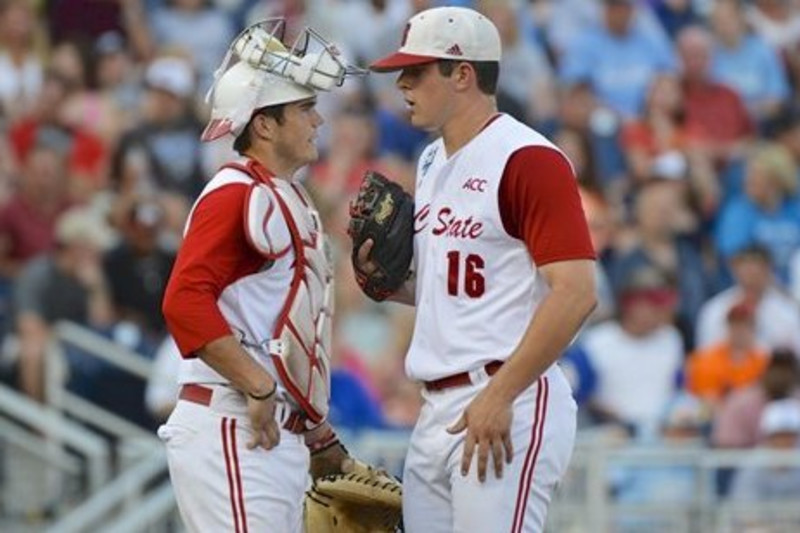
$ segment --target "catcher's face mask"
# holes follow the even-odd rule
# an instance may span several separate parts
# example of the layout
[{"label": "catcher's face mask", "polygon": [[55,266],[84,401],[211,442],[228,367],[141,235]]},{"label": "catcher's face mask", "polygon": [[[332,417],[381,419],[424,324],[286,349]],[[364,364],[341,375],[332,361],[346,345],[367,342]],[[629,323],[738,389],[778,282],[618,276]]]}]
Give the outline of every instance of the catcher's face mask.
[{"label": "catcher's face mask", "polygon": [[211,120],[202,135],[202,140],[209,141],[230,134],[237,136],[247,124],[255,110],[263,107],[288,103],[306,99],[315,95],[316,91],[328,91],[343,84],[347,76],[365,75],[366,71],[346,63],[336,47],[310,28],[305,28],[291,45],[284,42],[285,21],[282,17],[256,23],[243,30],[232,43],[214,77],[214,81],[206,96],[206,101],[213,104]]}]

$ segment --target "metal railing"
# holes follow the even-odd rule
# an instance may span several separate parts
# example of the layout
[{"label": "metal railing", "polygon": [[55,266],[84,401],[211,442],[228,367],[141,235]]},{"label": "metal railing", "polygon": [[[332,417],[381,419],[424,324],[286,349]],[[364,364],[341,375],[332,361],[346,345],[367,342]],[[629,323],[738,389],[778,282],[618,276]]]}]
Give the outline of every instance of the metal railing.
[{"label": "metal railing", "polygon": [[[800,508],[795,501],[750,504],[740,503],[732,504],[719,495],[716,485],[716,475],[720,470],[740,468],[745,465],[800,467],[800,452],[726,451],[703,449],[639,448],[613,446],[601,440],[582,439],[576,449],[564,484],[559,489],[550,508],[549,530],[561,532],[647,531],[692,532],[697,531],[726,533],[740,530],[741,523],[777,524],[775,531],[792,531],[779,524],[800,525]],[[154,435],[66,390],[64,386],[63,357],[58,345],[54,343],[51,361],[56,361],[47,372],[47,397],[54,405],[41,405],[6,387],[0,386],[0,438],[43,459],[42,464],[73,474],[84,467],[89,489],[85,499],[51,524],[46,531],[64,533],[90,531],[137,532],[174,519],[176,512],[174,498],[167,477],[166,461],[163,449]],[[681,502],[659,501],[624,502],[616,498],[610,472],[620,468],[657,468],[671,466],[690,468],[697,476],[689,494]],[[58,324],[55,330],[58,341],[78,346],[86,353],[145,379],[153,368],[151,362],[97,334],[73,324]],[[355,456],[381,465],[391,472],[401,474],[409,433],[367,431],[342,436]],[[115,449],[95,432],[95,428],[116,439]],[[120,471],[112,477],[111,454],[119,458]],[[85,464],[68,452],[67,448],[85,458]]]}]

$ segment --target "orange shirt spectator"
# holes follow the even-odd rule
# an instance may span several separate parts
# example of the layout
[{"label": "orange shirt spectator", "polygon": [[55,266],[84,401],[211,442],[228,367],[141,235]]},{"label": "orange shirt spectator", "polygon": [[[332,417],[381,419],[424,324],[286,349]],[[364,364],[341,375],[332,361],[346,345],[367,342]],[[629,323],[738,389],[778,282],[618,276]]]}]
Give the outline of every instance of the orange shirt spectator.
[{"label": "orange shirt spectator", "polygon": [[728,322],[728,338],[724,341],[693,353],[687,362],[686,377],[687,389],[694,394],[716,404],[733,390],[748,386],[757,382],[766,368],[769,358],[768,354],[756,346],[754,329],[753,308],[749,303],[741,302],[732,307],[727,316]]},{"label": "orange shirt spectator", "polygon": [[695,352],[690,357],[687,367],[687,387],[690,392],[705,399],[716,402],[726,396],[730,391],[753,384],[758,380],[766,368],[768,361],[768,354],[760,349],[754,348],[742,354],[735,355],[731,346],[727,341]]}]

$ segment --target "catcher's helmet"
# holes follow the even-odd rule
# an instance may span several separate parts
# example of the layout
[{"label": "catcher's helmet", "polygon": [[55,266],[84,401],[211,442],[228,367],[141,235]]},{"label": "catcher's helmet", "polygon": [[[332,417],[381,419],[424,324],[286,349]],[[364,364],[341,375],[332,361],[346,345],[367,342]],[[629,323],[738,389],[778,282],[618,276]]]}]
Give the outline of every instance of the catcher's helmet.
[{"label": "catcher's helmet", "polygon": [[305,28],[291,46],[283,41],[285,22],[283,18],[265,20],[249,26],[234,40],[220,66],[215,73],[215,80],[206,97],[212,105],[211,118],[200,139],[210,141],[228,134],[238,136],[250,120],[254,111],[264,107],[300,101],[314,96],[318,90],[327,91],[336,86],[341,86],[348,75],[363,75],[367,72],[348,64],[342,59],[338,49],[310,28]]}]

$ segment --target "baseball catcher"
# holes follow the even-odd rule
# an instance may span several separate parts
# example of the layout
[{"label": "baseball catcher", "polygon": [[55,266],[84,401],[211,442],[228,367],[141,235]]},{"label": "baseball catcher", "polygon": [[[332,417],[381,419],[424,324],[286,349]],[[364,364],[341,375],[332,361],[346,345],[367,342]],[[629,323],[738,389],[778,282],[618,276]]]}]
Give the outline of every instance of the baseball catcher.
[{"label": "baseball catcher", "polygon": [[[374,301],[381,301],[396,292],[409,276],[411,262],[413,257],[413,232],[414,202],[412,197],[403,190],[401,186],[375,171],[368,171],[364,176],[357,198],[351,203],[348,233],[353,241],[352,261],[357,280],[364,293]],[[374,267],[367,271],[359,267],[358,255],[367,240],[373,241],[368,258]]]},{"label": "baseball catcher", "polygon": [[311,488],[307,493],[305,503],[305,525],[307,533],[389,533],[400,531],[402,487],[398,481],[384,473],[360,462],[353,460],[349,472],[322,477],[315,480]]}]

